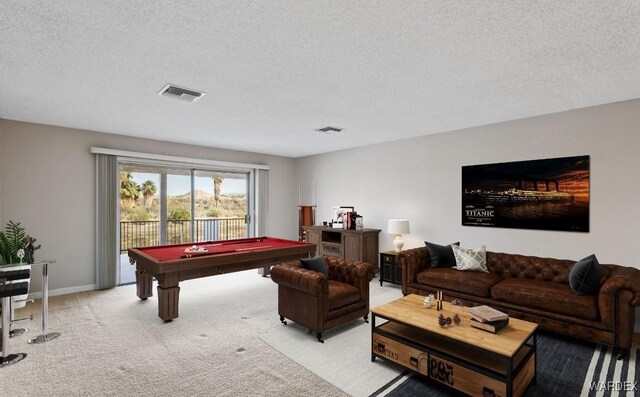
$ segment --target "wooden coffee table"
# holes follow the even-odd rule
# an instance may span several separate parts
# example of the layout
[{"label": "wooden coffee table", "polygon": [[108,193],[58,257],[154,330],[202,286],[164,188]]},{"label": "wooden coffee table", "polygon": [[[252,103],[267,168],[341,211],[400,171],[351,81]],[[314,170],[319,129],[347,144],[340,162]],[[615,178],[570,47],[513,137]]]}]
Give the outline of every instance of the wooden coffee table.
[{"label": "wooden coffee table", "polygon": [[[536,336],[537,324],[510,317],[509,325],[495,334],[474,328],[470,326],[470,317],[464,307],[460,309],[462,321],[460,325],[439,326],[438,317],[440,313],[453,318],[452,306],[445,301],[443,311],[437,311],[434,306],[426,309],[423,304],[424,297],[412,294],[372,309],[372,349],[371,360],[375,361],[376,357],[384,358],[447,386],[472,396],[522,396],[530,383],[536,379]],[[389,320],[376,326],[376,317]]]}]

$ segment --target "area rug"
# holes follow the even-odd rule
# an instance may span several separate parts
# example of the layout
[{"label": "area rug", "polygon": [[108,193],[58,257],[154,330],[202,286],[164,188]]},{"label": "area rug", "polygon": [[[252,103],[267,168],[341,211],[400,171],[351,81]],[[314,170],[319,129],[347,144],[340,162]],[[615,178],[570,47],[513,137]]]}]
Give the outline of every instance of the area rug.
[{"label": "area rug", "polygon": [[[310,332],[305,328],[291,321],[286,326],[282,325],[266,330],[259,338],[278,351],[327,381],[351,396],[367,396],[373,393],[398,376],[402,371],[392,364],[378,359],[375,363],[371,362],[371,326],[363,320],[355,320],[343,326],[323,333],[324,343],[317,342],[315,334]],[[370,283],[370,306],[375,307],[402,297],[401,289],[395,285],[387,285],[380,287],[377,279]]]},{"label": "area rug", "polygon": [[[538,340],[538,351],[537,382],[529,386],[525,394],[526,397],[548,397],[561,396],[565,397],[624,396],[639,396],[636,382],[640,379],[640,367],[638,351],[633,349],[624,360],[618,360],[610,347],[589,343],[555,334],[540,332]],[[405,397],[432,396],[437,397],[455,395],[452,391],[429,381],[423,376],[411,374],[407,371],[371,395],[378,397]]]},{"label": "area rug", "polygon": [[49,330],[62,333],[57,339],[38,345],[26,344],[29,338],[39,333],[40,303],[30,304],[17,314],[20,318],[33,311],[36,321],[19,323],[32,329],[28,333],[10,340],[10,352],[27,352],[26,360],[0,369],[0,396],[102,397],[211,396],[347,396],[337,388],[262,342],[256,337],[271,328],[281,329],[277,314],[277,285],[269,279],[258,276],[256,270],[187,281],[180,283],[180,317],[166,324],[157,317],[157,296],[144,301],[137,299],[134,285],[105,290],[54,297],[49,304]]}]

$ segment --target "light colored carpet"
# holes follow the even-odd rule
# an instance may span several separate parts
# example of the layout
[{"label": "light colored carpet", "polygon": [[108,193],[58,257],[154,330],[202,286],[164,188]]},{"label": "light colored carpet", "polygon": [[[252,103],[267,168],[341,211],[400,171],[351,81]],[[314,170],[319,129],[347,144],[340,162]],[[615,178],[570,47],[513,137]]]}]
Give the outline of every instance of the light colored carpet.
[{"label": "light colored carpet", "polygon": [[[402,372],[399,368],[381,360],[371,361],[371,324],[366,323],[362,320],[357,320],[323,334],[324,344],[316,342],[315,333],[311,333],[305,328],[289,321],[287,326],[270,329],[259,337],[271,346],[352,396],[366,396],[370,395],[395,378]],[[399,286],[385,284],[382,288],[375,278],[370,285],[370,307],[375,307],[403,296]]]},{"label": "light colored carpet", "polygon": [[[135,285],[52,298],[50,303],[49,330],[62,332],[61,338],[39,345],[26,344],[29,338],[39,333],[40,301],[29,305],[19,313],[34,312],[36,320],[26,324],[32,331],[22,336],[11,339],[10,352],[26,352],[29,356],[20,363],[0,369],[0,396],[275,396],[279,395],[306,396],[344,396],[343,392],[263,342],[261,336],[284,331],[277,314],[277,286],[268,278],[259,277],[254,270],[181,283],[180,318],[165,324],[157,316],[157,297],[141,302],[135,295]],[[310,336],[306,344],[321,347]],[[327,350],[331,349],[332,341],[327,334]],[[372,366],[365,356],[361,366]]]}]

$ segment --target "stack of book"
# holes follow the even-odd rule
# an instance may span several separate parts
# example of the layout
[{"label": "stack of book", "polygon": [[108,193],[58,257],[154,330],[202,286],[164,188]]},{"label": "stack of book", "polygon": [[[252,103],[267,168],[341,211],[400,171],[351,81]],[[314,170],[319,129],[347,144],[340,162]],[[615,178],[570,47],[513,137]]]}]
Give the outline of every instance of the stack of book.
[{"label": "stack of book", "polygon": [[504,313],[485,305],[468,308],[468,312],[471,317],[470,323],[472,327],[495,333],[507,326],[509,322],[509,318],[508,314]]}]

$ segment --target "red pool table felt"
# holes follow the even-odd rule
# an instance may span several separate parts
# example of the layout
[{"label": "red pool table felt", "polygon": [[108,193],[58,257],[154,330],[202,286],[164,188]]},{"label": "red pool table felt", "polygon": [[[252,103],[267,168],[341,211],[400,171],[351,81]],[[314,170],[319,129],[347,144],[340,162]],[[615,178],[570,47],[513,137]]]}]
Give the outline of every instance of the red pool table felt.
[{"label": "red pool table felt", "polygon": [[[165,262],[183,259],[190,257],[211,256],[244,252],[275,249],[306,244],[301,242],[270,237],[257,237],[250,238],[192,243],[137,248],[138,250],[152,257],[158,262]],[[200,247],[206,247],[207,251],[189,253],[185,253],[185,249],[195,246]]]}]

